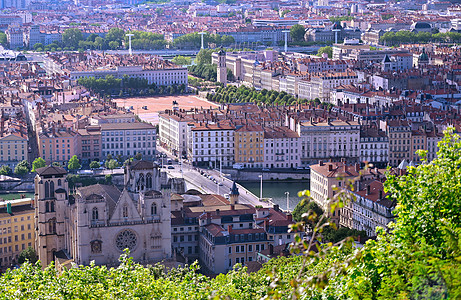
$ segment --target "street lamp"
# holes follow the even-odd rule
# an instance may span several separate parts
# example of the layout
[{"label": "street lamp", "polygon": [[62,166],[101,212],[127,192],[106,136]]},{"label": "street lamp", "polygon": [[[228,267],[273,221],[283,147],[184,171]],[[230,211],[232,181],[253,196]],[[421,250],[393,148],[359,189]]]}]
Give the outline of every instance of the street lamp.
[{"label": "street lamp", "polygon": [[261,178],[260,183],[260,201],[262,201],[263,197],[263,176],[262,174],[257,177]]},{"label": "street lamp", "polygon": [[285,210],[289,211],[289,194],[291,194],[287,191],[285,192],[286,198],[287,209]]}]

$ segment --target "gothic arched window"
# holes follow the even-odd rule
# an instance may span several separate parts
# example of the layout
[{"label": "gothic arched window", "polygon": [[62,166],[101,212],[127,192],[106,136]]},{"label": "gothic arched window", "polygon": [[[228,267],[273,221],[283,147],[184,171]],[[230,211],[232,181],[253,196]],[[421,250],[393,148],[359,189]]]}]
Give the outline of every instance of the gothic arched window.
[{"label": "gothic arched window", "polygon": [[150,173],[148,173],[146,177],[146,188],[148,189],[152,189],[152,174]]},{"label": "gothic arched window", "polygon": [[49,204],[48,200],[45,204],[45,212],[49,212],[50,210]]},{"label": "gothic arched window", "polygon": [[99,215],[98,208],[94,207],[92,211],[92,220],[96,221],[97,220],[99,219]]},{"label": "gothic arched window", "polygon": [[60,188],[62,186],[62,182],[61,179],[58,179],[57,183]]},{"label": "gothic arched window", "polygon": [[50,204],[50,210],[51,212],[55,212],[55,205],[54,201],[51,201]]},{"label": "gothic arched window", "polygon": [[50,183],[50,190],[49,194],[50,192],[50,197],[54,197],[55,188],[54,187],[54,183],[52,180]]},{"label": "gothic arched window", "polygon": [[122,213],[124,218],[127,218],[128,216],[128,205],[125,204],[122,209]]},{"label": "gothic arched window", "polygon": [[53,218],[48,221],[49,231],[50,234],[55,234],[56,232],[56,220],[57,219]]},{"label": "gothic arched window", "polygon": [[151,213],[152,217],[153,215],[157,215],[157,206],[154,202],[151,206]]},{"label": "gothic arched window", "polygon": [[46,180],[44,187],[45,185],[45,198],[49,198],[50,196],[49,182],[47,181]]}]

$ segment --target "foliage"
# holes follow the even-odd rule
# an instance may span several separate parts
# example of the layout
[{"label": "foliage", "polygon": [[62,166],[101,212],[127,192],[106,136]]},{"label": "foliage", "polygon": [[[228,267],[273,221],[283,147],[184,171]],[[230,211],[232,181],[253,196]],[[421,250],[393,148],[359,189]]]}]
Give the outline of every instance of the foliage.
[{"label": "foliage", "polygon": [[212,53],[216,50],[210,49],[201,49],[197,55],[195,61],[196,64],[198,65],[202,65],[211,64],[212,62]]},{"label": "foliage", "polygon": [[189,72],[190,74],[204,79],[208,81],[216,82],[217,78],[217,65],[215,64],[201,64],[199,65],[193,65],[188,67]]},{"label": "foliage", "polygon": [[100,167],[100,163],[97,161],[92,161],[89,166],[91,169],[98,169]]},{"label": "foliage", "polygon": [[[310,210],[316,214],[316,215],[313,220],[314,224],[318,222],[318,218],[323,214],[323,208],[319,207],[317,203],[313,201],[309,201],[308,199],[302,199],[296,206],[292,212],[293,218],[294,221],[299,222],[303,220],[303,214],[307,214]],[[304,216],[307,217],[307,215]]]},{"label": "foliage", "polygon": [[110,185],[112,184],[112,174],[106,174],[105,177],[105,184]]},{"label": "foliage", "polygon": [[76,155],[73,155],[69,161],[68,164],[68,169],[71,170],[76,170],[81,168],[81,164],[80,164],[79,160]]},{"label": "foliage", "polygon": [[[269,91],[264,89],[259,91],[253,88],[249,88],[245,86],[236,87],[232,85],[228,85],[230,86],[217,88],[215,94],[209,93],[207,95],[207,100],[222,103],[255,103],[259,105],[292,105],[298,103],[305,103],[312,102],[316,105],[322,104],[318,99],[309,101],[309,100],[297,98],[284,92],[278,92],[274,90]],[[330,105],[323,102],[322,106],[327,107]]]},{"label": "foliage", "polygon": [[382,14],[381,16],[382,20],[388,20],[395,17],[394,16],[393,14]]},{"label": "foliage", "polygon": [[[166,44],[167,44],[162,34],[153,33],[151,32],[135,31],[131,31],[127,33],[134,34],[131,40],[132,40],[132,48],[135,49],[149,50],[156,49],[164,49]],[[125,36],[125,45],[128,45],[129,41],[129,37]]]},{"label": "foliage", "polygon": [[25,160],[24,160],[20,162],[15,166],[14,173],[17,175],[24,175],[28,173],[29,173],[30,169],[29,163]]},{"label": "foliage", "polygon": [[70,28],[65,30],[62,34],[62,43],[68,47],[76,48],[79,44],[79,42],[83,40],[83,36],[82,31],[76,28]]},{"label": "foliage", "polygon": [[40,157],[36,158],[32,163],[32,170],[30,171],[35,172],[36,172],[37,169],[41,168],[46,166],[46,163],[44,159]]},{"label": "foliage", "polygon": [[193,60],[189,57],[185,57],[180,55],[176,56],[171,61],[177,65],[183,66],[184,65],[190,65],[192,61]]},{"label": "foliage", "polygon": [[0,175],[10,175],[12,172],[11,168],[7,165],[2,165],[2,167],[0,169]]},{"label": "foliage", "polygon": [[134,157],[135,160],[141,160],[142,158],[142,154],[141,153],[137,153]]},{"label": "foliage", "polygon": [[[200,33],[196,32],[194,33],[186,34],[178,37],[173,41],[172,45],[177,48],[191,48],[196,49],[201,47],[201,38]],[[235,43],[235,39],[231,36],[225,35],[211,34],[207,33],[203,35],[204,45],[215,44],[217,47],[222,46],[228,46]]]},{"label": "foliage", "polygon": [[7,37],[5,33],[1,31],[0,32],[0,44],[4,46],[8,45],[7,44]]},{"label": "foliage", "polygon": [[283,11],[282,10],[281,17],[283,18],[286,17],[284,16],[290,12],[291,11],[287,9]]},{"label": "foliage", "polygon": [[37,262],[38,258],[37,254],[34,248],[29,246],[29,247],[22,251],[19,256],[18,259],[18,263],[21,264],[22,264],[27,261],[31,263],[31,264],[35,264]]},{"label": "foliage", "polygon": [[321,47],[318,51],[317,55],[320,56],[322,56],[323,53],[327,53],[328,57],[328,58],[332,58],[333,54],[333,51],[331,46],[324,46],[326,47]]},{"label": "foliage", "polygon": [[304,35],[306,31],[304,27],[305,26],[303,26],[299,24],[294,24],[290,29],[290,35],[293,41],[304,41]]},{"label": "foliage", "polygon": [[114,159],[110,159],[105,162],[105,167],[108,169],[114,169],[119,167],[119,163],[118,161]]}]

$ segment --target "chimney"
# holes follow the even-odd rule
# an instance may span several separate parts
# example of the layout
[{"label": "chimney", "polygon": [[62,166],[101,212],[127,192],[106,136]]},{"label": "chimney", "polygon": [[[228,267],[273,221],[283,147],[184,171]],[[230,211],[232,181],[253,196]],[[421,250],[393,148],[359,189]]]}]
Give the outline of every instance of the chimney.
[{"label": "chimney", "polygon": [[328,166],[328,171],[332,171],[333,170],[333,166],[334,165],[330,164]]},{"label": "chimney", "polygon": [[319,163],[320,166],[324,166],[324,164],[322,160],[320,160]]},{"label": "chimney", "polygon": [[232,230],[232,225],[228,225],[227,228],[227,230],[229,233],[230,234]]},{"label": "chimney", "polygon": [[360,163],[356,163],[355,166],[355,170],[356,172],[360,172]]},{"label": "chimney", "polygon": [[379,199],[380,201],[383,197],[383,191],[381,190],[379,190]]},{"label": "chimney", "polygon": [[235,204],[230,204],[231,210],[235,210]]},{"label": "chimney", "polygon": [[264,227],[267,232],[269,225],[269,220],[265,219],[267,220],[264,220]]},{"label": "chimney", "polygon": [[287,220],[291,222],[292,220],[292,214],[288,213],[290,214],[287,214]]},{"label": "chimney", "polygon": [[366,190],[366,195],[370,195],[371,190],[371,186],[369,185],[367,185]]},{"label": "chimney", "polygon": [[278,204],[274,204],[273,207],[274,210],[278,212],[279,210],[280,212],[279,205]]}]

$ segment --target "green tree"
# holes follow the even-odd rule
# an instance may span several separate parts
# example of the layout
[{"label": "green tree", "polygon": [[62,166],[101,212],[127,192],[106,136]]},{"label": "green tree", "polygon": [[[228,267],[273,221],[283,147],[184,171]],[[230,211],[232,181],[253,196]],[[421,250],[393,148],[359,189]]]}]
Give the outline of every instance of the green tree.
[{"label": "green tree", "polygon": [[100,167],[100,163],[97,161],[92,161],[89,166],[91,169],[98,169]]},{"label": "green tree", "polygon": [[35,264],[38,260],[38,256],[34,248],[30,246],[29,247],[22,251],[19,256],[18,259],[18,264],[20,264],[20,265],[27,261],[31,263],[31,264]]},{"label": "green tree", "polygon": [[138,152],[134,157],[135,160],[141,160],[142,158],[142,154]]},{"label": "green tree", "polygon": [[37,51],[39,49],[43,49],[44,47],[45,46],[41,43],[36,43],[35,45],[34,43],[33,49]]},{"label": "green tree", "polygon": [[24,161],[19,162],[16,166],[14,170],[14,173],[17,175],[24,175],[28,173],[30,169],[29,164],[26,160],[22,160]]},{"label": "green tree", "polygon": [[311,225],[315,225],[323,214],[323,209],[319,207],[317,203],[312,200],[304,199],[298,203],[294,209],[292,213],[294,221],[299,222],[303,220],[304,219],[309,219],[309,217],[313,216],[311,222],[312,220]]},{"label": "green tree", "polygon": [[5,33],[1,31],[0,32],[0,44],[4,46],[8,45],[7,44],[7,37]]},{"label": "green tree", "polygon": [[83,35],[81,31],[79,29],[75,28],[69,28],[64,31],[62,35],[62,42],[66,47],[70,47],[75,49],[78,45],[79,41],[83,40]]},{"label": "green tree", "polygon": [[81,164],[80,164],[79,160],[76,155],[73,155],[69,161],[68,164],[68,169],[71,170],[76,170],[81,168]]},{"label": "green tree", "polygon": [[332,58],[333,54],[333,51],[331,46],[324,46],[326,47],[321,47],[318,51],[317,55],[320,56],[322,56],[323,53],[327,53],[328,57],[328,58]]},{"label": "green tree", "polygon": [[39,157],[35,159],[32,164],[32,172],[36,172],[37,170],[38,169],[46,166],[46,163],[44,159],[40,157]]},{"label": "green tree", "polygon": [[175,56],[172,60],[172,62],[178,65],[190,65],[191,63],[191,59],[190,57],[186,57],[179,55],[177,56]]},{"label": "green tree", "polygon": [[10,167],[7,165],[2,165],[2,167],[0,169],[0,175],[10,175],[12,171]]},{"label": "green tree", "polygon": [[54,162],[53,161],[52,166],[61,167],[63,166],[58,162]]},{"label": "green tree", "polygon": [[105,37],[106,40],[110,42],[111,41],[115,41],[120,43],[125,37],[125,32],[123,29],[114,27],[115,28],[111,28],[107,33]]},{"label": "green tree", "polygon": [[198,66],[207,65],[211,64],[212,60],[212,56],[213,50],[211,49],[201,49],[197,55],[195,61]]},{"label": "green tree", "polygon": [[118,161],[114,159],[110,159],[105,162],[105,166],[107,169],[111,169],[111,170],[119,167],[119,163]]},{"label": "green tree", "polygon": [[294,24],[290,29],[290,35],[293,41],[302,41],[304,40],[304,36],[306,31],[304,27],[303,26],[299,24]]}]

